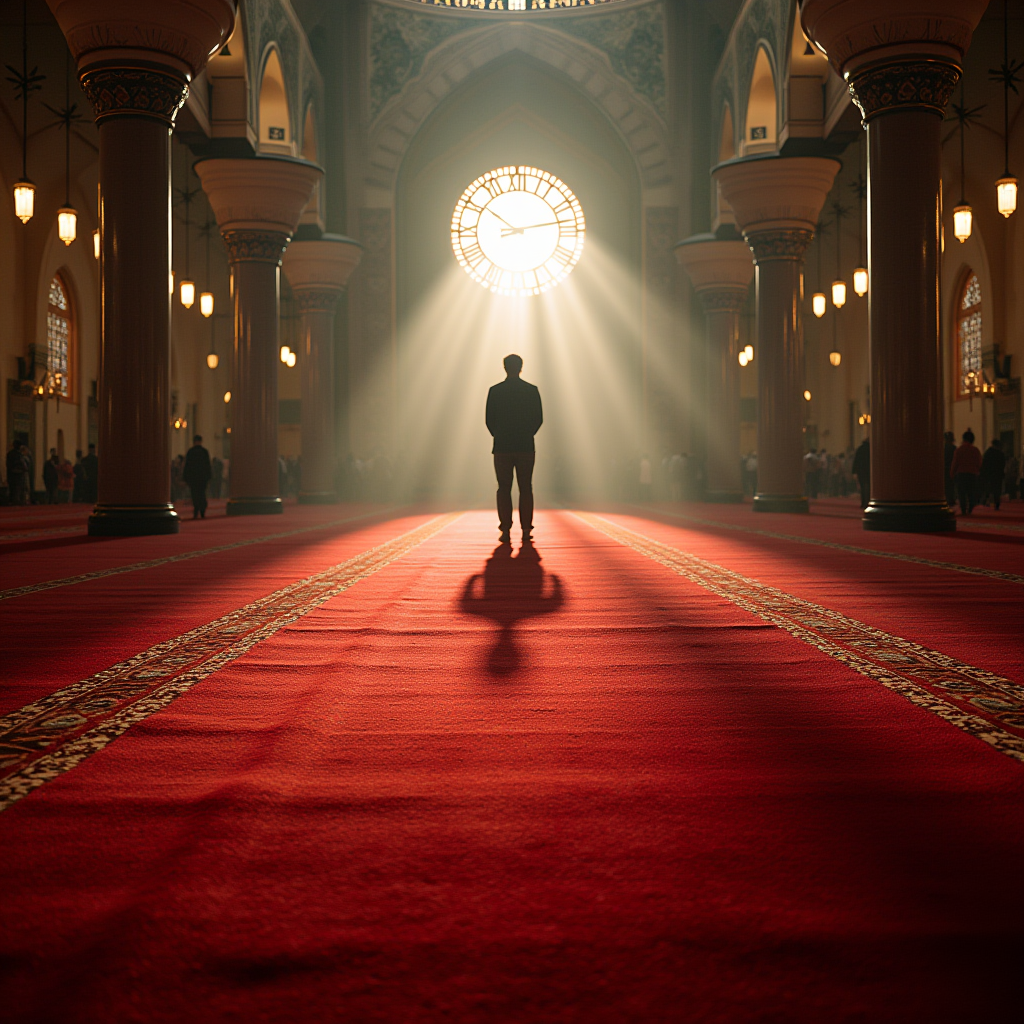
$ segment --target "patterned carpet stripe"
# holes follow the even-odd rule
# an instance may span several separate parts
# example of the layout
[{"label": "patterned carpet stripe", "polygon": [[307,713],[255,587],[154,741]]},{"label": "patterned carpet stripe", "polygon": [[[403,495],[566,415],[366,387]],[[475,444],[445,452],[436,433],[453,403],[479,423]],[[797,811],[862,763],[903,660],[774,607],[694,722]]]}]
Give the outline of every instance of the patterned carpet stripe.
[{"label": "patterned carpet stripe", "polygon": [[32,538],[37,538],[77,533],[82,533],[84,529],[79,525],[74,526],[58,528],[31,530],[11,533],[0,535],[0,544]]},{"label": "patterned carpet stripe", "polygon": [[32,703],[0,720],[0,812],[100,751],[133,726],[163,708],[207,677],[283,628],[374,573],[380,571],[447,527],[463,513],[448,513],[335,566],[294,583],[182,635],[163,642],[116,665]]},{"label": "patterned carpet stripe", "polygon": [[930,559],[917,556],[882,551],[814,538],[746,527],[703,518],[666,510],[633,504],[629,507],[640,509],[647,515],[652,512],[711,527],[823,547],[830,549],[911,563],[973,575],[987,577],[1024,585],[1024,576],[1002,571]]},{"label": "patterned carpet stripe", "polygon": [[394,511],[393,507],[347,518],[242,540],[231,543],[125,565],[80,574],[70,577],[12,588],[0,592],[0,600],[6,600],[42,591],[76,584],[195,558],[274,540],[288,538],[307,533],[348,524],[377,516],[382,516]]},{"label": "patterned carpet stripe", "polygon": [[772,624],[992,746],[1008,756],[1024,763],[1024,686],[915,643],[874,628],[835,611],[791,595],[686,552],[651,539],[592,513],[575,513],[582,520],[614,540],[662,564],[700,586]]}]

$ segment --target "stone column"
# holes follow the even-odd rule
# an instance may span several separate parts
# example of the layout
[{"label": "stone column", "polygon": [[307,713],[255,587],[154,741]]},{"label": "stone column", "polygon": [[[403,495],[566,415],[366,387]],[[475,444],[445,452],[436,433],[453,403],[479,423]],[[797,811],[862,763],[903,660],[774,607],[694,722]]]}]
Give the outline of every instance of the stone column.
[{"label": "stone column", "polygon": [[758,373],[758,492],[753,499],[755,512],[807,512],[809,507],[803,492],[803,327],[802,323],[803,257],[840,163],[836,160],[814,157],[783,157],[769,155],[732,160],[717,166],[712,172],[733,212],[756,262],[757,322],[756,366]]},{"label": "stone column", "polygon": [[232,375],[232,437],[228,515],[271,514],[283,512],[278,479],[278,391],[280,270],[283,256],[322,171],[317,165],[295,158],[262,156],[245,159],[216,158],[199,161],[195,166],[228,249],[233,285],[234,321],[234,353]]},{"label": "stone column", "polygon": [[721,240],[712,235],[696,235],[675,246],[676,258],[685,268],[704,307],[708,326],[705,386],[707,447],[706,500],[712,502],[740,502],[743,496],[740,454],[739,318],[754,268],[749,247],[740,240]]},{"label": "stone column", "polygon": [[88,527],[90,535],[113,536],[177,533],[179,521],[170,500],[170,134],[191,82],[232,31],[236,0],[169,0],[138,6],[112,0],[47,0],[75,58],[83,90],[93,104],[99,139],[102,319],[102,343],[99,379],[99,493]]},{"label": "stone column", "polygon": [[360,243],[342,236],[325,234],[319,240],[294,241],[284,255],[284,269],[301,313],[301,350],[299,357],[301,380],[301,478],[300,503],[331,503],[337,500],[335,487],[336,447],[334,348],[334,320],[336,304],[362,254]]},{"label": "stone column", "polygon": [[871,368],[871,498],[863,519],[865,529],[921,533],[955,529],[955,519],[944,498],[942,384],[938,305],[939,299],[941,126],[945,108],[961,73],[964,55],[988,0],[931,0],[926,6],[914,0],[803,0],[801,17],[806,34],[827,54],[834,69],[847,81],[868,133],[869,173],[869,304]]}]

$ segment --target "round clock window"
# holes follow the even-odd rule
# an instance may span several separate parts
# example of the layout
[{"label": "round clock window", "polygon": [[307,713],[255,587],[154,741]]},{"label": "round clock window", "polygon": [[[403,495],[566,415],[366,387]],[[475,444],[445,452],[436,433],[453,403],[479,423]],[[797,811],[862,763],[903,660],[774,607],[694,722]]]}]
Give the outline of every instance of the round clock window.
[{"label": "round clock window", "polygon": [[451,237],[454,254],[469,276],[493,293],[516,296],[536,295],[556,286],[571,273],[582,253],[585,235],[585,220],[580,203],[568,186],[551,173],[528,166],[508,166],[491,170],[474,181],[463,191],[452,216]]}]

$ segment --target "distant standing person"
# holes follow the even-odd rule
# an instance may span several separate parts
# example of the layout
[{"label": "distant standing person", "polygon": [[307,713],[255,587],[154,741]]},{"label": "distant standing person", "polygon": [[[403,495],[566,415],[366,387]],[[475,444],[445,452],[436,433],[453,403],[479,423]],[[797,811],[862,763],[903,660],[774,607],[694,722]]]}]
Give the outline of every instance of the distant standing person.
[{"label": "distant standing person", "polygon": [[86,474],[86,502],[95,503],[98,499],[98,459],[96,453],[96,446],[93,442],[88,447],[88,452],[82,461]]},{"label": "distant standing person", "polygon": [[11,504],[20,505],[28,504],[28,488],[29,466],[23,452],[23,443],[16,439],[6,456],[6,468],[9,493]]},{"label": "distant standing person", "polygon": [[1000,509],[1004,475],[1006,466],[1006,457],[1002,449],[1002,441],[998,438],[994,438],[983,455],[980,474],[983,493],[983,501],[987,504],[989,495],[992,499],[996,511]]},{"label": "distant standing person", "polygon": [[978,448],[974,446],[975,434],[969,429],[964,432],[962,444],[957,448],[951,465],[950,474],[955,483],[961,515],[970,515],[977,500],[978,484],[982,462],[982,457]]},{"label": "distant standing person", "polygon": [[1020,465],[1017,456],[1011,453],[1006,462],[1004,481],[1005,494],[1011,499],[1015,499],[1017,496]]},{"label": "distant standing person", "polygon": [[51,448],[49,457],[43,467],[43,481],[47,497],[47,504],[57,504],[57,495],[59,475],[59,459],[56,448]]},{"label": "distant standing person", "polygon": [[76,460],[73,468],[74,478],[72,500],[75,504],[86,501],[87,485],[87,473],[83,461],[83,455],[81,450],[76,450]]},{"label": "distant standing person", "polygon": [[944,436],[944,474],[946,502],[951,509],[956,502],[956,489],[951,470],[953,459],[956,451],[955,436],[952,431],[945,431]]},{"label": "distant standing person", "polygon": [[211,460],[208,452],[202,444],[202,437],[196,434],[194,441],[185,458],[182,473],[182,479],[190,488],[193,511],[193,519],[204,518],[207,506],[206,490],[212,475]]},{"label": "distant standing person", "polygon": [[74,467],[70,461],[63,459],[58,466],[58,491],[57,489],[58,503],[62,504],[70,503],[75,483]]},{"label": "distant standing person", "polygon": [[538,388],[520,378],[524,360],[519,355],[509,354],[503,361],[506,379],[490,388],[487,399],[485,418],[487,428],[494,440],[492,452],[498,486],[496,498],[501,543],[509,543],[512,520],[512,500],[511,493],[514,475],[519,487],[519,517],[524,541],[532,536],[534,505],[532,479],[535,462],[535,435],[543,423],[542,403]]},{"label": "distant standing person", "polygon": [[862,510],[866,508],[870,499],[870,444],[869,439],[865,438],[855,451],[852,466],[852,473],[858,480],[860,489],[861,505]]}]

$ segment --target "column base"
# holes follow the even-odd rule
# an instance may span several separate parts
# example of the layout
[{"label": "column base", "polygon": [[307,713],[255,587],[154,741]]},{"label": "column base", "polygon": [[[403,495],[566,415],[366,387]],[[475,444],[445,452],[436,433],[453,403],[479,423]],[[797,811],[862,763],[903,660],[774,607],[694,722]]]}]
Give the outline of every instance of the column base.
[{"label": "column base", "polygon": [[702,501],[709,503],[738,503],[742,502],[743,498],[742,492],[736,491],[706,491]]},{"label": "column base", "polygon": [[336,492],[300,492],[298,496],[298,502],[301,504],[335,504],[338,500]]},{"label": "column base", "polygon": [[864,530],[896,532],[940,532],[956,530],[956,517],[952,510],[943,502],[883,502],[871,500],[865,510],[862,522]]},{"label": "column base", "polygon": [[180,521],[172,504],[133,506],[107,505],[97,504],[88,520],[88,536],[116,537],[178,534]]},{"label": "column base", "polygon": [[233,497],[228,500],[226,510],[227,516],[283,514],[283,503],[280,497],[273,497]]},{"label": "column base", "polygon": [[809,505],[806,497],[799,495],[778,495],[756,494],[753,499],[753,511],[757,512],[778,513],[801,513],[805,514],[809,512]]}]

